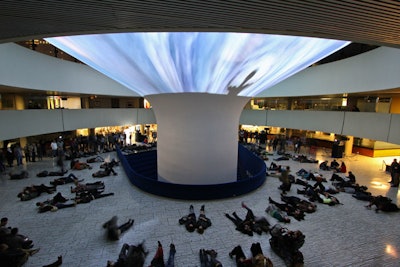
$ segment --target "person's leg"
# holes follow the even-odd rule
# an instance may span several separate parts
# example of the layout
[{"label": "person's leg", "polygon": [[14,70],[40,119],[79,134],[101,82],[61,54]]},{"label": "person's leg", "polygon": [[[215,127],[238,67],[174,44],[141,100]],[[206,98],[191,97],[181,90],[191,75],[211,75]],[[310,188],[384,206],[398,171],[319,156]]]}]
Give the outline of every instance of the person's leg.
[{"label": "person's leg", "polygon": [[210,254],[209,265],[209,266],[214,267],[222,267],[222,266],[221,262],[216,259],[217,255],[217,252],[214,250],[208,250],[206,251],[209,256]]},{"label": "person's leg", "polygon": [[174,267],[174,260],[176,252],[175,246],[172,242],[170,245],[169,255],[166,265],[166,267]]},{"label": "person's leg", "polygon": [[127,222],[118,227],[118,228],[120,231],[122,233],[126,231],[133,225],[134,221],[133,219],[129,219]]},{"label": "person's leg", "polygon": [[158,246],[155,254],[151,262],[151,265],[159,266],[164,264],[164,260],[163,249],[162,245],[159,240],[158,242]]},{"label": "person's leg", "polygon": [[209,261],[208,256],[206,253],[204,249],[200,249],[199,253],[200,259],[200,267],[209,267],[210,265]]},{"label": "person's leg", "polygon": [[200,215],[205,215],[205,207],[206,206],[202,205],[200,211]]},{"label": "person's leg", "polygon": [[399,178],[400,174],[398,173],[394,173],[392,187],[397,187],[399,186],[400,178],[400,176]]},{"label": "person's leg", "polygon": [[237,226],[241,223],[239,222],[235,219],[235,218],[230,215],[226,213],[225,212],[225,216],[235,224],[235,226]]},{"label": "person's leg", "polygon": [[245,208],[247,210],[247,214],[246,215],[245,220],[254,220],[254,216],[255,218],[253,211],[251,209],[247,207],[243,201],[241,204],[243,208]]}]

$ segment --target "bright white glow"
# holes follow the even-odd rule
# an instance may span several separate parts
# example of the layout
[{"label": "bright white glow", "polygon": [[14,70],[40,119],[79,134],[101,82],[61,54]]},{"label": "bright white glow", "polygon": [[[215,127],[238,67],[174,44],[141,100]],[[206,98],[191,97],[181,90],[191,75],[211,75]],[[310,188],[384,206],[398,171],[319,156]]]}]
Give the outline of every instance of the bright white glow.
[{"label": "bright white glow", "polygon": [[217,94],[229,94],[229,88],[237,88],[240,96],[254,96],[347,45],[350,42],[304,37],[241,33],[206,33],[186,32],[173,33],[165,32],[163,33],[124,33],[89,35],[46,38],[48,42],[95,69],[143,96],[147,95],[164,93],[197,92]]}]

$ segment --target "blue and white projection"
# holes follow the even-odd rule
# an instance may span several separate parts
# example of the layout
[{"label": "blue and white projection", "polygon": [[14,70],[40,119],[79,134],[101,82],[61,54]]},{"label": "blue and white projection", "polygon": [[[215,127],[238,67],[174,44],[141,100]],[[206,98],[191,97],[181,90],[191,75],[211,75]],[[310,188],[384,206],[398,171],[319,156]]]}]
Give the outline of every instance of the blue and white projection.
[{"label": "blue and white projection", "polygon": [[84,35],[46,38],[48,42],[93,68],[143,96],[168,93],[186,93],[195,92],[227,95],[230,88],[235,88],[238,96],[252,97],[313,64],[349,44],[350,42],[317,38],[261,34],[243,33],[185,32],[154,32],[152,33],[121,33]]}]

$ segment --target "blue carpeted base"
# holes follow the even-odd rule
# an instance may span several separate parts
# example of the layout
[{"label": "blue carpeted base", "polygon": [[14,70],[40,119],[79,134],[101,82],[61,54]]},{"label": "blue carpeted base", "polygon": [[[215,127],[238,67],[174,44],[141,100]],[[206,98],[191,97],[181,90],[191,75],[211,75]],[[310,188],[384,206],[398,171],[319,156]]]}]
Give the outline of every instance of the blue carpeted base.
[{"label": "blue carpeted base", "polygon": [[238,164],[238,176],[236,182],[220,184],[204,185],[192,185],[168,183],[157,180],[157,150],[148,151],[126,155],[118,148],[117,153],[124,169],[132,184],[143,190],[152,194],[176,199],[195,200],[202,200],[219,199],[233,197],[248,193],[260,187],[266,181],[266,167],[264,161],[241,145],[239,145],[238,151],[239,155]]}]

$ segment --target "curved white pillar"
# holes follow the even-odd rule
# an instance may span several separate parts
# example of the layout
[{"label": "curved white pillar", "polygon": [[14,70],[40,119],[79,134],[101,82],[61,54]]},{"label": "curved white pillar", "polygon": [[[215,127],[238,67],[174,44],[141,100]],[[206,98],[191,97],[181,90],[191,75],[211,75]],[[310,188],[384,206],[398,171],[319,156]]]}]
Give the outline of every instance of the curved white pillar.
[{"label": "curved white pillar", "polygon": [[218,95],[203,93],[175,93],[171,94],[150,95],[145,97],[151,102],[157,121],[157,159],[159,180],[173,183],[186,184],[218,184],[236,181],[237,177],[238,143],[238,127],[241,111],[250,98],[231,95]]}]

